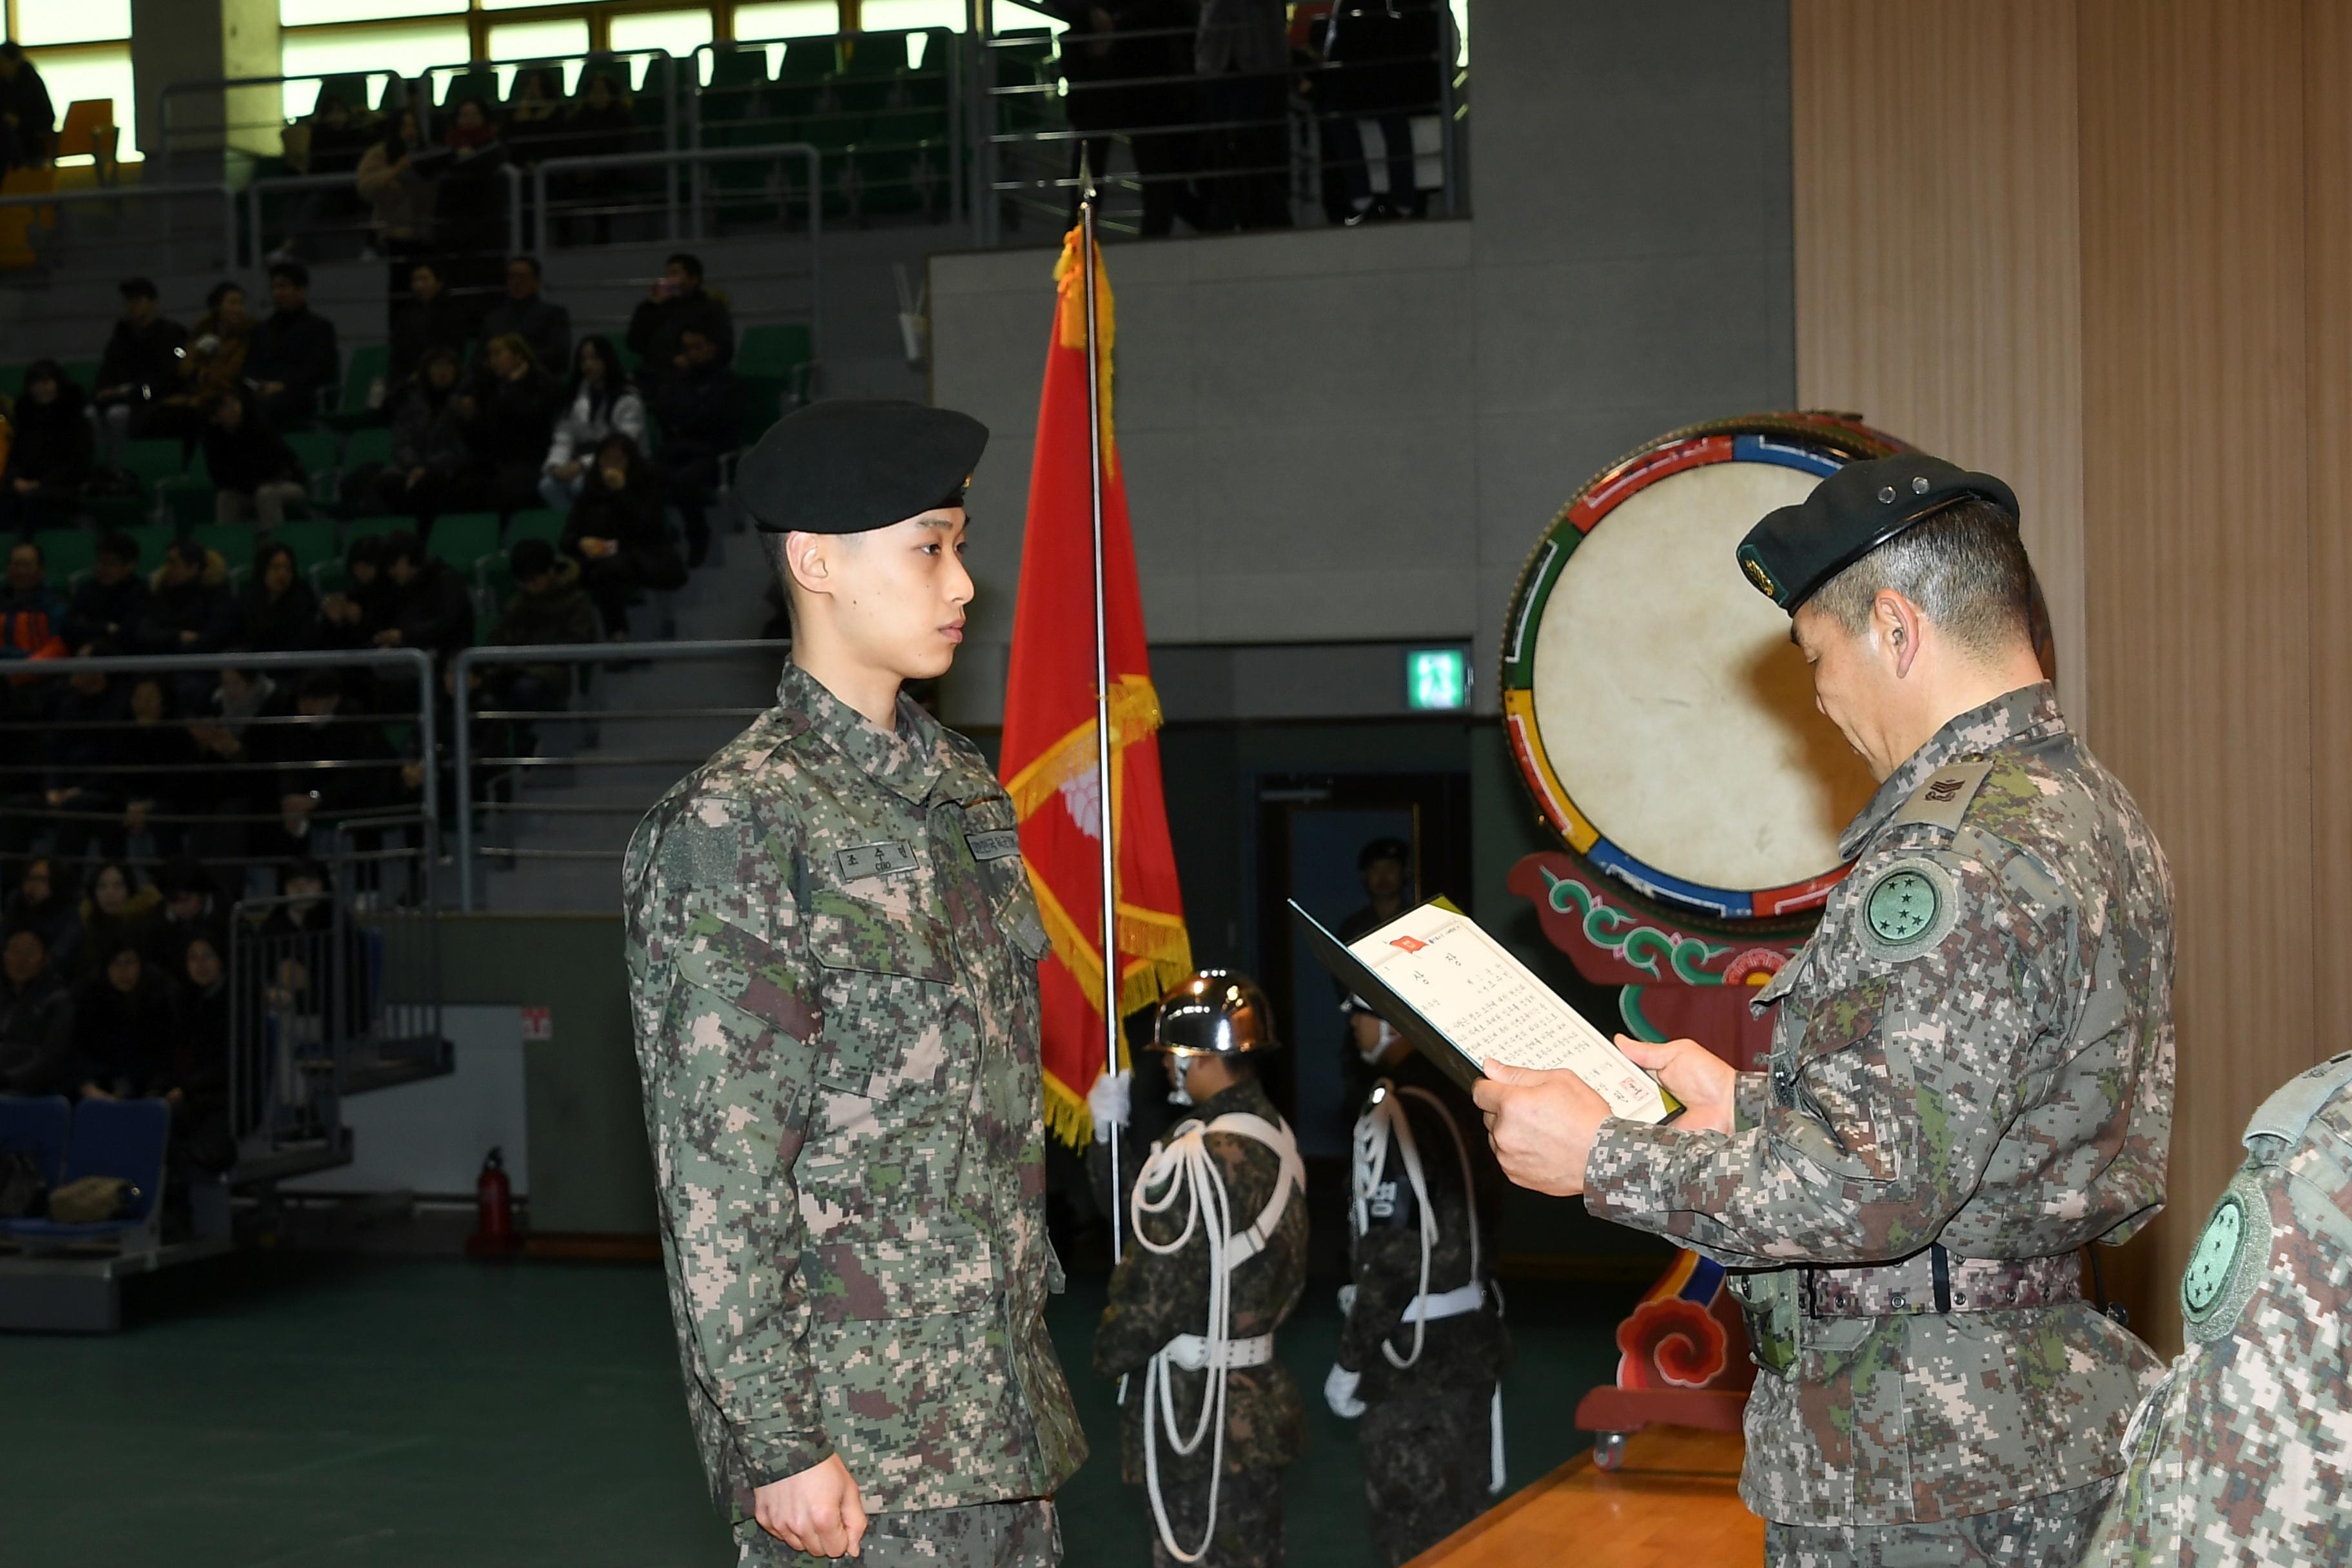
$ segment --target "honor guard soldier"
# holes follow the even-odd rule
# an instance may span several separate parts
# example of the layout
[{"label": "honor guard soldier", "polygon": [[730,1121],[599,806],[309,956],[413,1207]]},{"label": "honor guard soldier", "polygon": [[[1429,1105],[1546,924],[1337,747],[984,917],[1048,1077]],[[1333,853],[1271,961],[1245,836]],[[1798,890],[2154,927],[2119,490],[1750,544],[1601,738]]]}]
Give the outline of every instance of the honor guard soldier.
[{"label": "honor guard soldier", "polygon": [[976,747],[925,714],[899,688],[949,668],[974,588],[961,562],[967,522],[961,498],[988,432],[966,415],[899,403],[824,402],[779,421],[741,460],[737,492],[790,596],[796,639],[772,708],[668,793],[635,832],[624,868],[635,1034],[657,1184],[658,1215],[692,1421],[716,1500],[734,1517],[742,1563],[807,1564],[861,1554],[865,1563],[1040,1568],[1060,1559],[1051,1496],[1085,1456],[1077,1422],[1042,1319],[1045,1297],[1062,1284],[1045,1232],[1036,968],[1047,944],[1019,854],[1014,809]]},{"label": "honor guard soldier", "polygon": [[1771,1561],[1821,1566],[1891,1561],[2053,1565],[2078,1561],[2115,1486],[2126,1423],[2158,1365],[2147,1347],[2081,1297],[2082,1247],[2132,1236],[2161,1207],[2173,1089],[2173,890],[2161,848],[2126,792],[2069,729],[2035,657],[2032,582],[2008,486],[1912,453],[1848,465],[1755,526],[1738,549],[1738,568],[1792,617],[1791,637],[1811,667],[1818,705],[1884,782],[1841,840],[1851,870],[1829,897],[1814,936],[1753,1000],[1777,1012],[1769,1072],[1740,1075],[1692,1041],[1622,1045],[1691,1109],[1661,1128],[1620,1121],[1575,1077],[1494,1068],[1476,1093],[1506,1174],[1540,1191],[1583,1194],[1591,1213],[1670,1237],[1735,1268],[1759,1373],[1748,1406],[1743,1500],[1765,1520]]},{"label": "honor guard soldier", "polygon": [[2291,1079],[2255,1113],[2242,1138],[2249,1155],[2211,1211],[2191,1253],[2179,1295],[2188,1348],[2135,1419],[2123,1455],[2128,1465],[2115,1502],[2084,1563],[2094,1568],[2233,1568],[2244,1563],[2313,1564],[2352,1561],[2352,1052]]},{"label": "honor guard soldier", "polygon": [[1350,1283],[1340,1291],[1345,1326],[1324,1394],[1335,1415],[1360,1420],[1366,1494],[1376,1550],[1388,1568],[1397,1568],[1475,1519],[1503,1484],[1499,1375],[1508,1354],[1500,1300],[1493,1279],[1492,1203],[1499,1179],[1476,1111],[1464,1092],[1381,1018],[1352,998],[1345,1012],[1359,1057],[1378,1077],[1355,1123],[1349,1215]]},{"label": "honor guard soldier", "polygon": [[1259,1084],[1253,1056],[1279,1047],[1265,995],[1243,975],[1206,970],[1162,1000],[1150,1048],[1163,1054],[1175,1098],[1192,1110],[1154,1146],[1131,1193],[1129,1245],[1114,1274],[1093,1352],[1097,1372],[1121,1379],[1123,1479],[1144,1484],[1153,1519],[1155,1568],[1198,1563],[1212,1568],[1277,1568],[1283,1560],[1281,1473],[1304,1447],[1305,1415],[1294,1380],[1275,1357],[1275,1331],[1297,1305],[1304,1289],[1307,1229],[1304,1167],[1292,1135]]}]

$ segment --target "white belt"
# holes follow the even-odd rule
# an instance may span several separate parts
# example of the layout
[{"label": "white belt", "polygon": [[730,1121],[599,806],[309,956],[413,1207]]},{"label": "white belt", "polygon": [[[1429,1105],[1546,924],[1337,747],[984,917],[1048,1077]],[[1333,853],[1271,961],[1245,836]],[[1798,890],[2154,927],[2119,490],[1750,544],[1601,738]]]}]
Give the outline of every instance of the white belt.
[{"label": "white belt", "polygon": [[1417,1298],[1407,1303],[1402,1320],[1406,1324],[1433,1321],[1478,1311],[1485,1305],[1485,1292],[1481,1283],[1475,1280],[1453,1290]]},{"label": "white belt", "polygon": [[1194,1373],[1208,1369],[1213,1362],[1221,1369],[1254,1367],[1270,1363],[1274,1358],[1274,1336],[1270,1334],[1226,1341],[1219,1348],[1221,1352],[1213,1358],[1211,1343],[1204,1336],[1188,1333],[1173,1337],[1164,1348],[1164,1352],[1175,1364]]}]

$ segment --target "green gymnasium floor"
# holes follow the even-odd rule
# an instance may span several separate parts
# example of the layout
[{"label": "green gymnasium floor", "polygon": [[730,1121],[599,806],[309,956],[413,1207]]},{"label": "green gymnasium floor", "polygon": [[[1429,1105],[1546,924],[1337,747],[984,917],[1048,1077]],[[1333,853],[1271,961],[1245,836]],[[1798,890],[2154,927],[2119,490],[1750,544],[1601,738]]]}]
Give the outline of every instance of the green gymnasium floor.
[{"label": "green gymnasium floor", "polygon": [[[240,1258],[233,1277],[131,1299],[133,1326],[111,1339],[0,1337],[0,1383],[7,1413],[0,1561],[30,1568],[319,1568],[467,1567],[657,1568],[732,1563],[731,1543],[706,1504],[685,1421],[659,1271],[648,1266],[532,1263],[497,1265],[295,1255]],[[1511,1295],[1520,1361],[1505,1391],[1513,1488],[1535,1479],[1582,1447],[1568,1423],[1576,1397],[1614,1368],[1613,1324],[1636,1289],[1524,1284]],[[1283,1339],[1283,1353],[1310,1401],[1311,1452],[1288,1476],[1287,1553],[1291,1568],[1366,1568],[1370,1562],[1352,1435],[1318,1397],[1339,1323],[1329,1288],[1318,1283]],[[1062,1497],[1069,1568],[1126,1568],[1147,1562],[1148,1523],[1140,1492],[1117,1481],[1112,1390],[1084,1370],[1103,1282],[1080,1279],[1055,1311],[1054,1329],[1096,1453]]]}]

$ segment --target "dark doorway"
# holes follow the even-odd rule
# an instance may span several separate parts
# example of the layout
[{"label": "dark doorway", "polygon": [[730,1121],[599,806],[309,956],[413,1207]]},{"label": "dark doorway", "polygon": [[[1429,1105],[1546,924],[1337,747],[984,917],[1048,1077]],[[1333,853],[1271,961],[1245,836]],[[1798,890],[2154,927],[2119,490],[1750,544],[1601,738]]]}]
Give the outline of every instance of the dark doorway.
[{"label": "dark doorway", "polygon": [[1266,774],[1259,776],[1257,883],[1260,980],[1292,1047],[1276,1058],[1265,1078],[1270,1095],[1296,1130],[1302,1153],[1312,1159],[1344,1159],[1360,1085],[1339,1009],[1342,994],[1294,931],[1286,903],[1294,897],[1318,920],[1335,928],[1367,903],[1357,867],[1359,851],[1375,837],[1393,837],[1412,847],[1406,903],[1444,895],[1467,910],[1472,872],[1467,772],[1410,773]]}]

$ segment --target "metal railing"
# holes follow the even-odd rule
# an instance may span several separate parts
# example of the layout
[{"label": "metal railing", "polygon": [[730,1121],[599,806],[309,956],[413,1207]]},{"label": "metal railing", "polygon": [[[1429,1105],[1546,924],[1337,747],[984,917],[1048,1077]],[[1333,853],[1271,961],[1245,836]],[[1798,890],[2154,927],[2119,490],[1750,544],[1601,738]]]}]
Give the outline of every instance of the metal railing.
[{"label": "metal railing", "polygon": [[[221,265],[232,268],[236,265],[237,240],[236,197],[226,183],[184,183],[165,184],[118,184],[98,188],[48,193],[0,195],[0,207],[44,207],[104,203],[124,205],[196,198],[218,201],[223,218]],[[160,238],[165,267],[178,265],[178,234],[167,209],[163,216]]]},{"label": "metal railing", "polygon": [[[257,268],[264,258],[266,208],[271,198],[308,192],[357,191],[356,176],[349,174],[267,176],[251,181],[236,199],[245,208],[245,265]],[[506,244],[481,246],[478,236],[468,237],[478,252],[504,257],[530,247],[525,226],[524,171],[510,161],[499,164],[497,172],[506,183]],[[341,227],[354,234],[373,235],[373,216],[363,209]],[[311,237],[331,229],[332,225],[310,225],[303,233]],[[289,226],[288,241],[300,237]]]},{"label": "metal railing", "polygon": [[[592,731],[633,723],[751,719],[766,710],[770,703],[636,708],[583,705],[560,709],[507,706],[495,685],[483,685],[492,705],[475,708],[475,675],[501,667],[560,665],[582,670],[617,662],[663,663],[769,656],[780,666],[791,645],[783,640],[740,639],[701,642],[476,647],[457,654],[453,673],[456,845],[459,908],[472,913],[477,902],[477,859],[488,853],[511,861],[621,860],[628,830],[653,805],[660,791],[623,800],[530,801],[518,787],[505,799],[492,798],[519,775],[549,769],[691,768],[707,760],[710,750],[646,754],[583,753],[548,755],[530,744],[508,745],[486,754],[478,750],[478,726],[499,725],[509,738],[543,727],[575,727]],[[530,816],[618,818],[623,827],[607,846],[551,847],[508,843],[486,850],[478,842],[478,816],[516,825]]]}]

